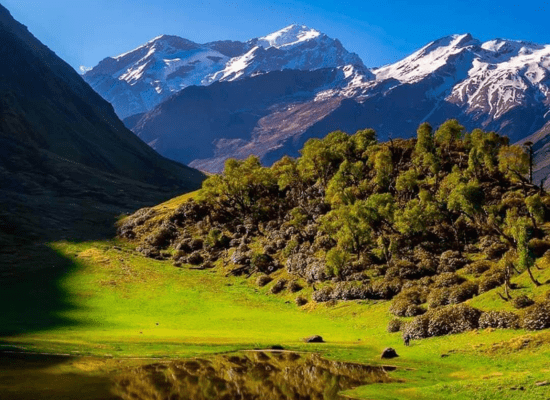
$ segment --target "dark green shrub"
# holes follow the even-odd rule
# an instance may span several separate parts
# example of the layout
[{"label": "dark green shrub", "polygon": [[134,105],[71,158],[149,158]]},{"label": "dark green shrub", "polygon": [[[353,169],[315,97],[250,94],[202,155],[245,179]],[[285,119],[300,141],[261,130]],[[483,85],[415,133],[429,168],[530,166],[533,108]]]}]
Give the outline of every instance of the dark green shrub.
[{"label": "dark green shrub", "polygon": [[479,319],[481,315],[481,311],[464,304],[459,304],[430,310],[424,314],[416,317],[411,321],[406,324],[403,330],[404,334],[408,334],[412,339],[419,339],[434,336],[439,336],[464,332],[469,330],[476,329],[479,325]]},{"label": "dark green shrub", "polygon": [[394,319],[390,320],[387,327],[387,331],[390,333],[393,333],[398,332],[401,330],[403,322],[399,319]]},{"label": "dark green shrub", "polygon": [[276,294],[280,293],[282,291],[286,288],[287,282],[285,279],[279,279],[271,289],[271,293]]},{"label": "dark green shrub", "polygon": [[502,311],[490,311],[488,312],[483,312],[479,320],[479,328],[485,329],[486,328],[509,329],[518,329],[520,325],[520,320],[518,315],[512,312]]},{"label": "dark green shrub", "polygon": [[292,293],[295,293],[303,289],[303,287],[296,281],[291,281],[288,286],[288,290]]},{"label": "dark green shrub", "polygon": [[329,286],[325,286],[320,289],[313,292],[312,297],[313,300],[319,303],[324,302],[328,302],[326,301],[332,300],[333,287]]},{"label": "dark green shrub", "polygon": [[348,300],[367,299],[369,294],[369,287],[366,285],[359,284],[352,282],[338,282],[333,288],[331,296],[333,300]]},{"label": "dark green shrub", "polygon": [[489,261],[485,260],[479,260],[481,261],[476,261],[470,264],[465,268],[465,272],[469,274],[479,275],[482,274],[490,269],[495,265]]},{"label": "dark green shrub", "polygon": [[436,271],[439,264],[438,255],[428,251],[419,246],[414,249],[414,256],[417,261],[418,267],[424,271],[425,276],[429,275],[433,275]]},{"label": "dark green shrub", "polygon": [[427,289],[420,287],[419,287],[402,290],[396,297],[395,295],[389,310],[393,315],[404,317],[410,317],[423,314],[426,310],[419,305],[426,302],[427,294]]},{"label": "dark green shrub", "polygon": [[415,280],[420,278],[428,274],[426,270],[420,268],[412,262],[405,260],[399,260],[392,263],[392,267],[388,268],[385,275],[385,280],[390,280],[396,278],[406,279],[411,280]]},{"label": "dark green shrub", "polygon": [[550,328],[550,301],[546,299],[546,301],[536,304],[525,310],[522,323],[523,327],[528,330],[540,330]]},{"label": "dark green shrub", "polygon": [[428,308],[435,308],[447,305],[449,304],[449,288],[433,288],[427,297]]},{"label": "dark green shrub", "polygon": [[272,279],[270,276],[266,275],[260,275],[256,280],[256,284],[261,287],[265,286],[266,285],[272,281]]},{"label": "dark green shrub", "polygon": [[261,272],[271,272],[270,267],[273,261],[273,259],[270,255],[261,253],[254,253],[251,258],[251,266],[252,266],[257,270]]},{"label": "dark green shrub", "polygon": [[400,292],[402,286],[402,282],[398,279],[394,279],[390,281],[382,280],[375,281],[371,284],[368,289],[368,298],[375,299],[381,299],[388,300],[393,298],[396,294]]},{"label": "dark green shrub", "polygon": [[454,286],[450,288],[448,296],[449,304],[458,304],[463,302],[477,295],[478,291],[478,286],[475,282],[467,281],[460,285]]},{"label": "dark green shrub", "polygon": [[396,297],[392,302],[389,310],[393,315],[401,317],[411,317],[423,314],[427,311],[420,306],[411,302],[411,300],[406,298],[400,298]]},{"label": "dark green shrub", "polygon": [[550,250],[550,241],[542,239],[534,238],[529,241],[528,246],[535,256],[536,257],[542,257],[546,252],[546,251]]},{"label": "dark green shrub", "polygon": [[457,285],[462,283],[466,280],[453,272],[446,272],[439,274],[434,280],[434,287],[440,288],[445,287],[449,287]]},{"label": "dark green shrub", "polygon": [[521,295],[513,299],[512,302],[514,308],[519,309],[527,308],[535,303],[532,299],[525,295]]},{"label": "dark green shrub", "polygon": [[296,252],[299,248],[299,243],[295,240],[291,240],[287,242],[285,247],[282,251],[281,253],[283,256],[284,257],[288,257],[292,254]]},{"label": "dark green shrub", "polygon": [[488,259],[498,259],[504,255],[504,254],[508,249],[508,248],[505,244],[498,242],[496,242],[484,249],[484,253],[486,254]]},{"label": "dark green shrub", "polygon": [[222,236],[222,232],[218,229],[212,228],[207,235],[205,240],[204,243],[207,247],[213,248],[217,247],[220,240]]},{"label": "dark green shrub", "polygon": [[196,239],[191,239],[189,242],[189,247],[190,245],[191,250],[199,250],[203,249],[204,245],[204,241],[200,238],[194,238]]},{"label": "dark green shrub", "polygon": [[412,339],[420,339],[428,337],[429,315],[430,311],[425,314],[416,317],[412,320],[406,323],[402,326],[403,336],[408,335]]},{"label": "dark green shrub", "polygon": [[302,306],[308,303],[308,301],[305,297],[301,296],[297,296],[299,297],[296,297],[295,302],[297,306]]},{"label": "dark green shrub", "polygon": [[459,269],[463,268],[467,261],[460,252],[456,251],[449,250],[442,253],[440,258],[440,262],[437,270],[439,274],[440,273],[449,272],[454,272]]},{"label": "dark green shrub", "polygon": [[460,304],[438,308],[430,311],[428,329],[428,336],[439,336],[459,333],[475,329],[479,326],[479,319],[481,315],[481,311],[479,310],[464,304]]},{"label": "dark green shrub", "polygon": [[201,253],[197,251],[196,251],[189,255],[187,259],[187,263],[194,265],[198,265],[202,263],[204,260],[204,259]]},{"label": "dark green shrub", "polygon": [[147,237],[146,240],[150,245],[159,248],[165,248],[169,246],[172,240],[177,237],[177,229],[173,224],[169,223],[163,223],[160,227]]},{"label": "dark green shrub", "polygon": [[502,285],[505,281],[505,273],[501,268],[495,267],[483,274],[479,281],[479,293],[483,293],[498,287]]}]

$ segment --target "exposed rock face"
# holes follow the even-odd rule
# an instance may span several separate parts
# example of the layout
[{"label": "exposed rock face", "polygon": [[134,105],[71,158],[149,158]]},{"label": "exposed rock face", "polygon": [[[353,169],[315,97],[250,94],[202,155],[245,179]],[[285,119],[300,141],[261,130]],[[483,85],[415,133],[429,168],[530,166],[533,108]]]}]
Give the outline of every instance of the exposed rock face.
[{"label": "exposed rock face", "polygon": [[187,163],[199,169],[215,172],[221,171],[225,160],[229,157],[244,158],[251,154],[257,154],[265,160],[275,160],[284,154],[301,148],[299,133],[310,129],[327,114],[339,107],[341,100],[336,98],[311,103],[303,102],[304,98],[313,99],[318,92],[339,82],[345,85],[345,78],[342,70],[325,69],[311,72],[286,70],[231,82],[221,82],[205,87],[192,87],[184,90],[142,117],[133,129],[137,135],[167,157]]},{"label": "exposed rock face", "polygon": [[65,234],[73,229],[86,230],[86,226],[100,227],[105,218],[110,219],[109,230],[114,215],[157,202],[179,192],[196,188],[204,177],[197,171],[161,157],[127,129],[117,117],[111,105],[94,92],[74,70],[38,40],[22,25],[13,19],[8,11],[0,5],[0,56],[3,60],[0,66],[0,193],[1,215],[0,242],[4,233],[30,238],[35,234],[64,230]]}]

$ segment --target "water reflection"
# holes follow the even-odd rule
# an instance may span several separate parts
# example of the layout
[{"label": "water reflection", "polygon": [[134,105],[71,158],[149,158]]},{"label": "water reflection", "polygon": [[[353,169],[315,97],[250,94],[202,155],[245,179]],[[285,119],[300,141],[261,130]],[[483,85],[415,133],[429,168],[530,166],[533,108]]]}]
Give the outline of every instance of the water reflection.
[{"label": "water reflection", "polygon": [[357,364],[326,360],[315,354],[301,354],[285,352],[268,353],[264,352],[249,352],[244,354],[220,356],[206,359],[198,359],[152,364],[129,369],[116,376],[114,393],[125,400],[211,400],[248,400],[257,399],[330,400],[341,399],[337,392],[370,383],[382,383],[391,381],[386,371],[394,369],[390,367],[374,367]]}]

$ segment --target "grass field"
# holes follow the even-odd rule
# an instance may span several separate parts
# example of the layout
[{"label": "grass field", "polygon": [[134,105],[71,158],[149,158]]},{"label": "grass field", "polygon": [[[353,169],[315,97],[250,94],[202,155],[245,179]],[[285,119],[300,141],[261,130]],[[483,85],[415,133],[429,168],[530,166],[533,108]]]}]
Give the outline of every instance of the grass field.
[{"label": "grass field", "polygon": [[[28,262],[41,264],[22,273],[4,276],[0,299],[7,308],[0,315],[2,347],[70,354],[121,357],[181,357],[253,348],[262,348],[277,344],[289,349],[318,351],[330,358],[367,363],[380,363],[379,355],[385,347],[394,347],[401,356],[390,362],[399,367],[393,375],[400,383],[364,386],[353,391],[354,396],[367,399],[422,398],[475,399],[547,399],[550,395],[550,386],[537,386],[536,383],[550,379],[550,332],[528,333],[521,331],[480,331],[413,342],[409,348],[403,346],[399,334],[387,334],[385,329],[390,317],[387,302],[341,302],[335,305],[309,304],[299,309],[294,303],[295,294],[267,295],[270,285],[260,289],[254,285],[253,278],[227,278],[215,270],[199,271],[174,267],[168,262],[150,260],[139,255],[127,244],[113,241],[80,243],[60,242],[49,245],[50,252],[46,258],[30,258]],[[472,300],[473,305],[483,308],[497,307],[498,295],[490,292]],[[304,344],[302,338],[315,334],[323,336],[327,344]],[[532,289],[525,281],[525,291]]]}]

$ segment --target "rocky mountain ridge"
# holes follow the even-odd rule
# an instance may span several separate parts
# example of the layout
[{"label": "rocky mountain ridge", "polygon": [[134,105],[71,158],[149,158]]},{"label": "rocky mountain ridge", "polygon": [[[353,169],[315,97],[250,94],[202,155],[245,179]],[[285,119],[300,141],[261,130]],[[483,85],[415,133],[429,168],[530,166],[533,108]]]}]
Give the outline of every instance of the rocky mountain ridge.
[{"label": "rocky mountain ridge", "polygon": [[108,57],[83,75],[84,79],[99,93],[114,106],[117,113],[121,118],[148,111],[172,95],[189,86],[203,86],[219,81],[231,81],[253,76],[258,74],[286,69],[309,70],[355,64],[364,67],[362,62],[358,56],[345,50],[340,42],[305,26],[291,25],[283,29],[263,37],[252,39],[246,42],[224,41],[217,41],[204,44],[198,44],[178,36],[162,35],[131,51],[115,57]]}]

